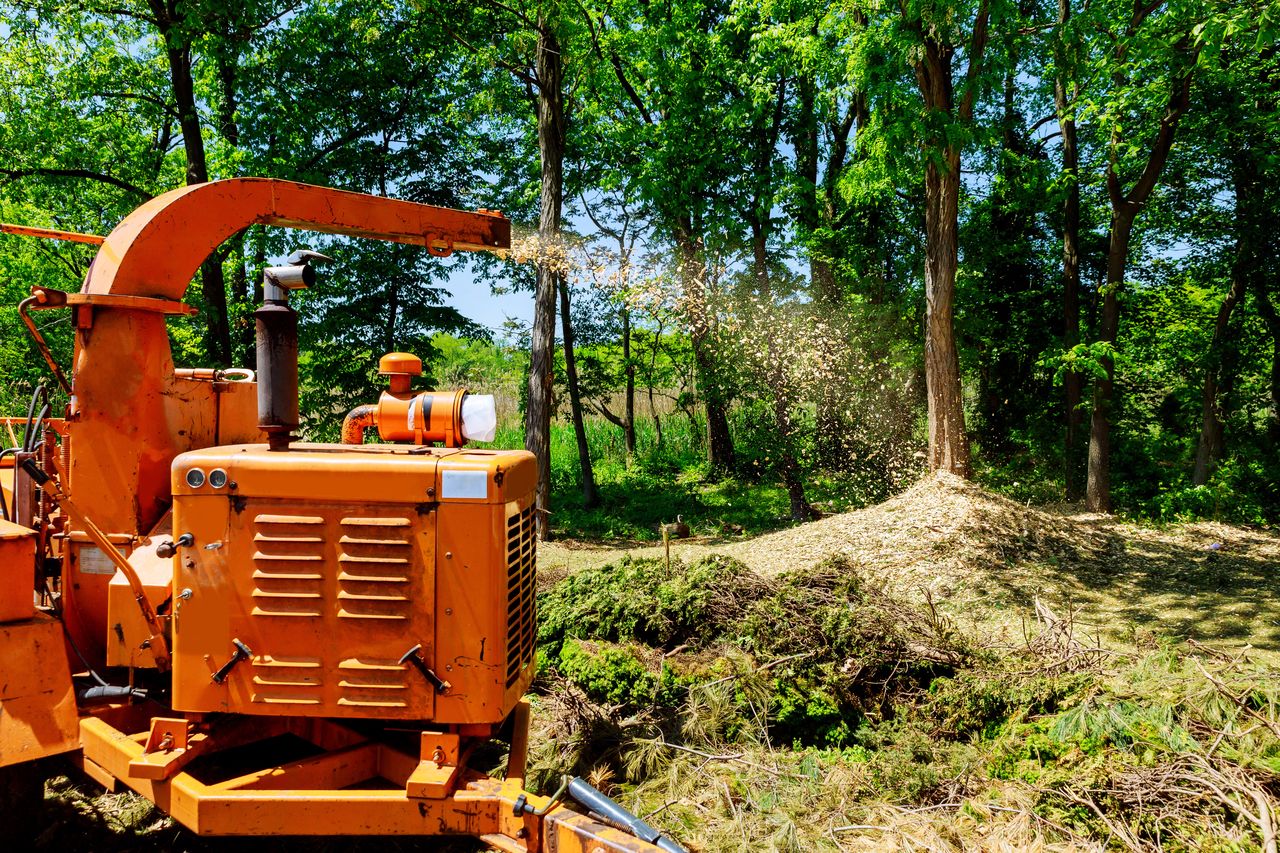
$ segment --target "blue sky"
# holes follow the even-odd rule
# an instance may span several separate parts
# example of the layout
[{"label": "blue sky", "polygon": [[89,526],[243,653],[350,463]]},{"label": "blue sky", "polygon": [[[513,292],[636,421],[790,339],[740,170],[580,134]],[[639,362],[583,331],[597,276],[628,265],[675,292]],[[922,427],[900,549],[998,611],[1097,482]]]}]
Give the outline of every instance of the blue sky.
[{"label": "blue sky", "polygon": [[511,292],[495,295],[486,281],[477,280],[467,264],[457,264],[447,280],[449,294],[447,302],[470,320],[488,328],[497,337],[502,337],[502,328],[508,320],[514,320],[525,325],[531,324],[533,313],[533,294],[529,292]]}]

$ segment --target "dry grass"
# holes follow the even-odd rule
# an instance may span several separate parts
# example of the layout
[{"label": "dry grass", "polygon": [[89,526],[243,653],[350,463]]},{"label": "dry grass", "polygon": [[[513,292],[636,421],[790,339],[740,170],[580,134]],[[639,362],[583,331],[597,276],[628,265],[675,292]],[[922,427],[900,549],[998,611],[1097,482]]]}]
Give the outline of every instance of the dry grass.
[{"label": "dry grass", "polygon": [[[1250,644],[1265,658],[1280,660],[1280,535],[1210,522],[1150,528],[1106,516],[1024,506],[950,475],[937,475],[882,504],[743,541],[724,539],[685,540],[671,545],[672,556],[692,560],[711,552],[731,555],[765,576],[805,570],[838,555],[893,595],[920,599],[926,591],[941,608],[955,619],[1016,643],[1023,637],[1024,618],[1038,597],[1057,610],[1078,610],[1077,626],[1128,647],[1149,645],[1157,636],[1196,639],[1235,648]],[[624,555],[657,556],[663,547],[605,546],[557,541],[540,546],[539,569],[550,578],[613,561]]]}]

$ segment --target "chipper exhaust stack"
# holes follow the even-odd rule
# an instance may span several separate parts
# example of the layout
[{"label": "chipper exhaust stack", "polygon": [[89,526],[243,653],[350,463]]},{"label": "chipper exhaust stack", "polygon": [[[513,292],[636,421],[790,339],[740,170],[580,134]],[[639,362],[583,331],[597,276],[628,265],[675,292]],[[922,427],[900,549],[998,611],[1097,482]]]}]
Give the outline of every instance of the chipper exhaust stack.
[{"label": "chipper exhaust stack", "polygon": [[[238,179],[176,189],[141,206],[105,239],[80,293],[37,289],[21,311],[69,309],[76,332],[74,363],[64,372],[28,321],[50,368],[70,386],[65,418],[50,418],[47,405],[7,424],[23,443],[0,461],[0,774],[45,756],[70,751],[102,785],[131,787],[201,835],[471,835],[501,851],[678,851],[682,848],[580,780],[567,780],[562,792],[591,810],[588,815],[523,791],[530,710],[523,698],[534,675],[534,458],[525,451],[475,450],[467,442],[492,438],[493,399],[460,391],[414,390],[422,363],[408,353],[388,353],[380,365],[390,384],[379,400],[347,415],[341,445],[299,442],[297,321],[288,294],[314,284],[319,253],[302,251],[264,272],[263,303],[255,313],[257,371],[173,367],[163,318],[193,311],[179,300],[201,263],[222,242],[253,223],[421,245],[437,256],[510,247],[510,224],[499,213],[455,211],[274,180]],[[511,744],[505,778],[491,778],[467,766],[473,748],[500,735]],[[365,444],[365,430],[376,427],[383,443]]]},{"label": "chipper exhaust stack", "polygon": [[293,432],[300,424],[298,405],[298,337],[296,312],[289,306],[288,299],[290,291],[308,288],[315,283],[316,274],[310,262],[332,260],[316,252],[300,250],[289,256],[287,265],[264,269],[263,304],[254,312],[258,394],[259,427],[267,436],[269,449],[273,451],[287,450]]}]

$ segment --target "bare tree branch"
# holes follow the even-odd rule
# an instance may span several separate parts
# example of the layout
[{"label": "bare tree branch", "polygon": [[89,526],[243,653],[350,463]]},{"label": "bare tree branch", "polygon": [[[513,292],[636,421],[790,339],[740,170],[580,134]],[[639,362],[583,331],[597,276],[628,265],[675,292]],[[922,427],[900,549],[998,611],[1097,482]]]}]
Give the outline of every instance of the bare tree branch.
[{"label": "bare tree branch", "polygon": [[150,200],[154,195],[133,184],[113,176],[85,169],[28,168],[30,169],[0,169],[0,175],[11,181],[33,176],[60,177],[85,179],[107,184],[130,193],[144,200]]}]

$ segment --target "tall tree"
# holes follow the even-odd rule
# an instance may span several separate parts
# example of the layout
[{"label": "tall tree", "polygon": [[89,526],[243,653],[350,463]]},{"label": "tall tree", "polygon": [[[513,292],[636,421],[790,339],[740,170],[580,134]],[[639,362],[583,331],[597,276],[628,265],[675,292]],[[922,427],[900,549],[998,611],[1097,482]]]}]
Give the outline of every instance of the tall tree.
[{"label": "tall tree", "polygon": [[[143,15],[154,27],[161,40],[168,64],[170,80],[186,161],[186,183],[190,185],[208,182],[210,174],[193,70],[193,44],[200,32],[198,10],[184,0],[147,0],[148,15]],[[220,254],[207,259],[201,267],[202,293],[208,311],[209,355],[214,364],[225,366],[231,365],[232,353],[225,281]]]},{"label": "tall tree", "polygon": [[[536,42],[533,81],[537,89],[537,131],[541,165],[540,204],[538,235],[543,245],[554,246],[560,244],[564,194],[564,160],[566,140],[566,110],[564,86],[564,66],[561,42],[547,15],[540,10],[534,24]],[[538,488],[539,514],[538,530],[540,538],[546,538],[549,528],[547,516],[550,503],[550,426],[552,403],[554,329],[557,292],[566,287],[563,269],[543,262],[538,266],[527,404],[525,446],[538,458],[540,469]],[[583,475],[585,484],[589,470],[589,457]]]},{"label": "tall tree", "polygon": [[[1108,156],[1104,179],[1111,209],[1105,283],[1103,287],[1098,336],[1101,374],[1094,383],[1085,502],[1090,511],[1107,512],[1111,510],[1111,425],[1115,370],[1114,350],[1119,327],[1120,301],[1135,220],[1155,189],[1174,142],[1177,127],[1190,106],[1197,51],[1186,21],[1151,18],[1164,4],[1134,2],[1110,52],[1103,61],[1110,80]],[[1150,87],[1149,78],[1136,76],[1135,71],[1153,72],[1164,66],[1162,89],[1166,94],[1154,136],[1143,145],[1142,112],[1151,105],[1149,92],[1145,103],[1135,103],[1135,91]],[[1153,37],[1146,27],[1160,28],[1163,37]],[[1169,26],[1173,26],[1173,46],[1169,47]]]},{"label": "tall tree", "polygon": [[[1072,0],[1058,0],[1058,24],[1053,41],[1054,71],[1053,78],[1055,114],[1061,133],[1062,176],[1064,187],[1062,206],[1062,245],[1061,249],[1063,340],[1064,349],[1071,350],[1081,342],[1080,218],[1081,202],[1078,136],[1076,122],[1076,101],[1079,90],[1076,53],[1081,38],[1072,16]],[[1082,435],[1084,419],[1083,404],[1084,377],[1078,370],[1067,369],[1063,377],[1065,403],[1064,474],[1066,496],[1071,502],[1083,497],[1083,472]]]},{"label": "tall tree", "polygon": [[696,386],[706,413],[707,460],[715,471],[732,469],[735,455],[728,417],[730,394],[728,379],[713,347],[716,322],[713,288],[716,279],[709,260],[727,218],[718,197],[731,158],[719,130],[730,99],[724,75],[724,46],[715,29],[728,12],[729,4],[720,0],[686,0],[661,6],[630,0],[614,0],[593,22],[594,56],[617,82],[611,91],[600,90],[608,111],[619,120],[599,131],[606,141],[599,147],[620,177],[646,204],[657,226],[673,247],[683,312],[689,329],[696,369]]},{"label": "tall tree", "polygon": [[1257,51],[1246,29],[1229,39],[1206,70],[1203,85],[1206,95],[1196,136],[1213,153],[1221,152],[1209,168],[1212,173],[1227,172],[1220,180],[1231,189],[1232,203],[1225,226],[1232,238],[1227,277],[1228,286],[1217,311],[1211,340],[1203,361],[1199,433],[1192,475],[1193,486],[1205,485],[1227,453],[1225,408],[1235,386],[1243,344],[1241,314],[1251,291],[1265,326],[1275,320],[1267,294],[1268,264],[1274,276],[1275,252],[1278,242],[1271,222],[1277,197],[1274,160],[1265,154],[1280,122],[1280,70],[1277,66],[1278,49],[1273,45]]},{"label": "tall tree", "polygon": [[[929,449],[927,458],[929,467],[969,477],[971,470],[970,446],[965,421],[959,359],[954,329],[955,282],[959,259],[958,233],[961,162],[966,138],[971,134],[975,107],[981,88],[992,10],[989,0],[980,0],[973,3],[903,4],[901,10],[902,51],[914,72],[924,110],[921,146],[924,157],[925,217],[925,372],[927,388]],[[964,59],[963,73],[956,65],[957,53]]]},{"label": "tall tree", "polygon": [[579,9],[562,9],[556,0],[534,0],[526,4],[509,5],[498,0],[482,0],[483,14],[466,14],[475,8],[469,3],[464,11],[450,6],[440,13],[466,22],[466,26],[448,27],[450,35],[479,59],[509,74],[522,87],[532,111],[539,159],[536,270],[529,375],[525,405],[525,445],[538,459],[539,477],[537,489],[539,538],[546,538],[549,532],[550,492],[550,433],[553,399],[556,303],[561,289],[565,284],[564,249],[561,231],[565,196],[565,164],[572,99],[568,76],[576,70],[565,58],[576,49],[577,33],[572,22]]},{"label": "tall tree", "polygon": [[[1010,25],[996,35],[987,56],[1000,71],[1002,97],[991,108],[992,141],[975,154],[975,168],[985,175],[984,187],[975,191],[961,234],[967,266],[971,271],[967,287],[962,288],[966,304],[961,329],[973,349],[977,372],[976,427],[984,457],[992,464],[1007,464],[1014,458],[1048,389],[1036,374],[1036,358],[1055,336],[1045,321],[1044,306],[1049,299],[1039,248],[1043,243],[1040,209],[1049,189],[1045,157],[1023,110],[1040,104],[1024,93],[1020,98],[1018,79],[1037,64],[1039,56],[1031,39]],[[1024,0],[1018,19],[1029,20],[1032,11]]]}]

